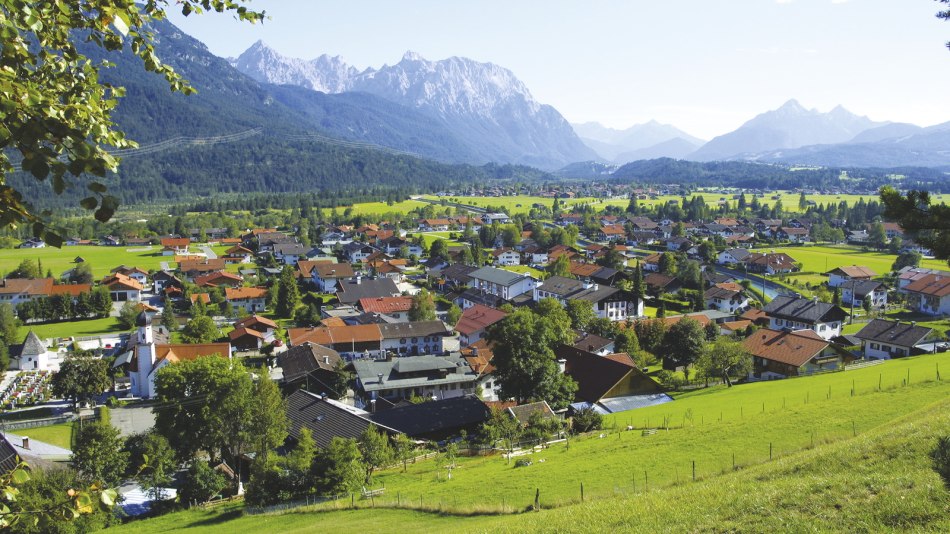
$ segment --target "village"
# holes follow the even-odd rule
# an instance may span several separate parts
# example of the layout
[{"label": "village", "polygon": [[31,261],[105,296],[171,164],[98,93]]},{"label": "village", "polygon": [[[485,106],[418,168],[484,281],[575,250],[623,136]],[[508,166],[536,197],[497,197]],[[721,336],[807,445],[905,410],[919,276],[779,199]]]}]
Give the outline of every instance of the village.
[{"label": "village", "polygon": [[[677,391],[849,371],[895,358],[943,352],[949,347],[941,320],[950,310],[950,274],[893,224],[873,216],[858,224],[814,210],[796,213],[768,212],[738,203],[734,211],[720,214],[691,200],[643,210],[634,192],[626,210],[578,211],[540,204],[534,214],[444,209],[434,200],[423,217],[358,224],[328,221],[321,235],[301,241],[295,228],[249,228],[235,236],[225,228],[195,228],[183,235],[65,240],[63,248],[74,265],[58,279],[32,263],[31,252],[48,246],[35,238],[20,244],[23,262],[0,283],[0,323],[8,324],[9,370],[0,386],[4,422],[11,413],[30,423],[7,423],[3,447],[38,465],[76,461],[66,444],[43,443],[43,425],[64,425],[81,418],[108,425],[116,440],[158,432],[176,454],[177,466],[148,485],[128,483],[123,504],[129,514],[143,513],[157,501],[183,495],[179,471],[211,467],[226,481],[204,492],[187,491],[188,504],[234,495],[263,506],[334,491],[371,497],[386,490],[372,485],[372,471],[432,451],[454,457],[462,449],[492,451],[512,458],[539,443],[601,430],[601,418],[673,402]],[[250,381],[277,385],[285,431],[264,445],[236,447],[168,421],[170,412],[184,418],[193,402],[183,369],[214,371],[208,360],[242,363]],[[260,495],[262,456],[290,457],[302,447],[339,455],[347,443],[358,443],[368,475]],[[101,249],[137,250],[154,250],[153,266],[117,264],[95,279],[85,257]],[[94,318],[115,318],[119,327],[90,335],[38,336],[46,324],[55,324],[58,332]],[[824,265],[809,256],[825,250]],[[859,262],[873,257],[874,268]]]}]

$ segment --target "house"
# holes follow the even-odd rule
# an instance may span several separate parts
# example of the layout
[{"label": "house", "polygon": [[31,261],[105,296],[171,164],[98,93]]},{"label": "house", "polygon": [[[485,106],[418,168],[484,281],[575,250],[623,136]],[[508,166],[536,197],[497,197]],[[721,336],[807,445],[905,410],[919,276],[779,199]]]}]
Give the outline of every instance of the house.
[{"label": "house", "polygon": [[717,255],[716,263],[720,265],[735,264],[740,264],[744,262],[747,257],[751,254],[749,250],[741,248],[733,248],[724,250]]},{"label": "house", "polygon": [[32,249],[35,248],[45,248],[46,244],[43,240],[36,238],[31,238],[22,242],[17,248],[25,249],[28,248]]},{"label": "house", "polygon": [[557,276],[553,276],[539,283],[534,289],[533,300],[537,302],[544,298],[554,298],[564,306],[570,300],[579,300],[591,302],[595,315],[599,318],[604,318],[613,321],[622,321],[643,315],[643,301],[638,302],[632,293],[614,287]]},{"label": "house", "polygon": [[5,302],[10,304],[15,308],[20,302],[30,301],[51,295],[53,290],[54,282],[53,278],[21,279],[12,278],[0,280],[0,302]]},{"label": "house", "polygon": [[33,330],[29,330],[28,334],[21,345],[14,345],[10,347],[10,361],[9,368],[12,370],[50,370],[49,361],[51,356],[55,355],[55,351],[50,351],[35,333]]},{"label": "house", "polygon": [[266,343],[264,334],[258,331],[244,327],[234,328],[228,335],[229,341],[234,351],[256,351],[261,349]]},{"label": "house", "polygon": [[102,280],[101,285],[107,287],[110,293],[110,296],[114,302],[121,302],[130,301],[137,302],[141,300],[141,294],[143,290],[143,285],[131,278],[122,274],[115,273]]},{"label": "house", "polygon": [[371,360],[367,359],[355,360],[351,364],[356,374],[356,385],[357,405],[367,406],[379,397],[391,402],[418,397],[436,400],[473,395],[478,374],[473,371],[459,352],[444,356],[424,355],[395,358],[388,360]]},{"label": "house", "polygon": [[297,243],[296,238],[279,231],[265,231],[257,234],[250,242],[256,242],[258,253],[274,252],[277,245],[292,245]]},{"label": "house", "polygon": [[753,356],[753,370],[748,377],[753,380],[791,377],[811,374],[816,372],[836,370],[855,358],[848,353],[839,350],[831,343],[812,330],[789,330],[759,329],[743,341],[743,348]]},{"label": "house", "polygon": [[[185,360],[194,360],[201,357],[215,356],[230,359],[232,355],[230,343],[188,344],[161,344],[157,343],[151,320],[144,311],[136,319],[136,332],[130,343],[132,347],[129,371],[132,397],[151,398],[155,396],[155,380],[159,370],[166,366]],[[120,358],[116,363],[123,363]]]},{"label": "house", "polygon": [[779,295],[761,309],[770,317],[769,329],[778,330],[789,329],[793,330],[810,329],[823,339],[828,340],[841,334],[842,325],[848,314],[840,307],[813,299],[791,296]]},{"label": "house", "polygon": [[299,242],[292,242],[288,243],[278,243],[274,244],[271,250],[272,254],[277,261],[286,265],[294,265],[301,259],[306,259],[310,249]]},{"label": "house", "polygon": [[126,276],[136,281],[144,287],[148,285],[148,272],[137,267],[130,267],[123,265],[112,269],[109,271],[114,274],[118,273]]},{"label": "house", "polygon": [[235,288],[239,287],[244,283],[244,279],[240,276],[226,271],[216,271],[209,273],[194,277],[194,284],[199,287],[226,287]]},{"label": "house", "polygon": [[869,280],[851,282],[841,287],[841,304],[860,307],[864,305],[865,300],[869,298],[871,307],[877,309],[885,307],[887,303],[887,297],[888,287],[880,282]]},{"label": "house", "polygon": [[906,301],[909,309],[930,315],[941,315],[950,313],[950,275],[929,273],[919,277],[903,287],[902,292],[906,293]]},{"label": "house", "polygon": [[765,254],[754,252],[745,258],[744,262],[748,271],[754,273],[772,275],[780,273],[787,273],[796,272],[800,270],[794,259],[785,253],[767,253]]},{"label": "house", "polygon": [[491,225],[495,223],[503,224],[507,224],[511,222],[510,218],[507,214],[503,213],[489,213],[482,215],[482,219],[486,225]]},{"label": "house", "polygon": [[421,440],[441,441],[458,436],[463,431],[473,435],[478,432],[482,423],[490,417],[490,410],[479,398],[473,395],[451,397],[414,404],[410,403],[383,410],[376,410],[369,416],[371,420],[379,424],[396,430],[414,439]]},{"label": "house", "polygon": [[376,358],[386,356],[381,347],[383,338],[378,324],[329,326],[295,328],[287,329],[291,347],[309,342],[331,348],[347,359],[367,357]]},{"label": "house", "polygon": [[694,244],[690,239],[683,237],[672,237],[674,238],[667,239],[665,245],[666,250],[671,252],[684,251],[694,246]]},{"label": "house", "polygon": [[571,407],[574,411],[586,408],[591,408],[600,413],[615,413],[672,401],[664,392],[661,386],[637,367],[629,355],[622,353],[602,356],[562,344],[555,352],[557,359],[564,362],[564,373],[577,383],[578,389]]},{"label": "house", "polygon": [[471,285],[472,281],[470,274],[480,269],[473,266],[457,263],[429,272],[428,274],[432,279],[436,289],[442,292],[448,292],[457,290]]},{"label": "house", "polygon": [[[327,293],[332,293],[336,291],[342,280],[356,276],[350,263],[331,263],[323,262],[321,263],[312,264],[309,276],[320,292]],[[306,263],[304,262],[298,262],[298,266]]]},{"label": "house", "polygon": [[398,296],[396,297],[387,297],[365,298],[358,301],[359,308],[366,313],[372,313],[385,315],[399,322],[409,322],[408,314],[412,306],[413,297],[409,296]]},{"label": "house", "polygon": [[901,269],[898,273],[898,289],[902,290],[912,283],[926,277],[931,274],[940,276],[941,278],[950,277],[950,271],[945,271],[941,270],[916,267],[910,267],[908,266]]},{"label": "house", "polygon": [[869,359],[888,359],[914,355],[925,353],[930,347],[917,347],[927,340],[932,339],[934,332],[932,328],[919,326],[914,322],[906,323],[881,319],[874,319],[854,335],[862,341],[864,358]]},{"label": "house", "polygon": [[345,259],[351,263],[360,263],[378,250],[377,249],[364,243],[356,242],[352,242],[343,246],[342,254]]},{"label": "house", "polygon": [[368,412],[321,395],[299,389],[287,397],[287,414],[290,425],[288,431],[288,441],[294,442],[299,439],[302,428],[308,429],[316,446],[321,449],[326,449],[334,438],[359,439],[371,425],[383,434],[396,435],[397,431],[381,425],[370,420]]},{"label": "house", "polygon": [[673,294],[679,291],[682,287],[681,282],[674,277],[656,272],[650,272],[644,276],[644,280],[648,293],[657,296],[667,293]]},{"label": "house", "polygon": [[220,258],[210,259],[203,258],[199,259],[181,259],[178,263],[178,270],[184,275],[186,279],[191,280],[200,275],[212,272],[226,270],[226,262],[224,258]]},{"label": "house", "polygon": [[499,401],[500,384],[493,375],[495,368],[492,363],[493,357],[493,351],[491,345],[483,339],[461,349],[461,354],[469,365],[478,375],[475,383],[476,389],[481,391],[480,398],[485,401]]},{"label": "house", "polygon": [[274,321],[258,315],[254,315],[238,321],[233,324],[235,329],[244,328],[251,329],[263,334],[265,343],[269,343],[274,341],[274,334],[278,326]]},{"label": "house", "polygon": [[750,299],[745,293],[744,289],[741,285],[731,282],[717,284],[707,289],[704,293],[705,308],[727,312],[731,314],[739,313],[749,307]]},{"label": "house", "polygon": [[171,287],[184,288],[183,284],[181,280],[173,274],[166,271],[159,271],[152,276],[155,293],[162,293],[166,288]]},{"label": "house", "polygon": [[640,262],[641,269],[645,272],[660,272],[659,264],[662,257],[662,253],[653,253],[643,258]]},{"label": "house", "polygon": [[487,334],[487,329],[492,325],[500,321],[505,318],[508,314],[497,309],[479,304],[476,304],[465,309],[461,315],[458,322],[455,326],[455,330],[459,333],[459,342],[462,347],[471,345],[484,338]]},{"label": "house", "polygon": [[160,243],[163,248],[162,255],[170,256],[171,255],[187,255],[191,242],[189,238],[183,238],[167,237],[161,239]]},{"label": "house", "polygon": [[240,308],[251,314],[259,312],[264,312],[266,308],[266,300],[268,292],[267,288],[259,287],[241,287],[237,288],[225,288],[225,300],[235,308]]},{"label": "house", "polygon": [[775,237],[780,240],[795,243],[803,243],[808,241],[809,231],[807,228],[799,227],[780,227],[775,233]]},{"label": "house", "polygon": [[615,352],[615,343],[613,340],[585,332],[579,332],[574,341],[573,347],[577,349],[596,354],[600,356],[605,356]]},{"label": "house", "polygon": [[828,284],[829,288],[840,287],[853,281],[869,281],[878,274],[866,267],[853,265],[855,266],[846,266],[838,267],[823,274],[829,276]]},{"label": "house", "polygon": [[[491,267],[483,267],[467,275],[471,278],[470,287],[484,293],[495,296],[504,300],[509,300],[519,295],[532,291],[537,281],[528,273],[521,274]],[[462,307],[469,307],[475,303],[469,302]]]},{"label": "house", "polygon": [[399,356],[427,354],[440,354],[444,351],[443,344],[443,339],[453,333],[441,320],[432,320],[400,323],[378,324],[381,337],[380,347],[383,352]]},{"label": "house", "polygon": [[251,263],[253,256],[253,251],[241,245],[235,245],[225,251],[225,254],[222,256],[227,264],[238,264]]},{"label": "house", "polygon": [[508,248],[494,249],[491,254],[494,258],[495,265],[506,266],[511,266],[520,265],[521,255],[515,250]]},{"label": "house", "polygon": [[100,241],[100,245],[105,246],[120,246],[123,244],[121,239],[111,235],[108,235],[103,237]]},{"label": "house", "polygon": [[315,391],[325,395],[329,394],[337,398],[345,398],[347,391],[330,391],[333,379],[343,361],[339,353],[331,349],[315,343],[306,342],[295,346],[279,354],[277,358],[277,364],[282,370],[282,382],[286,384],[299,384],[309,391]]},{"label": "house", "polygon": [[626,239],[626,230],[622,224],[609,224],[601,227],[598,234],[598,238],[602,241],[610,242],[617,241],[622,241]]},{"label": "house", "polygon": [[354,305],[362,299],[370,298],[387,297],[397,296],[401,294],[394,281],[388,278],[371,279],[367,279],[361,276],[356,277],[344,280],[338,280],[338,288],[336,294],[341,304]]},{"label": "house", "polygon": [[529,265],[538,266],[543,266],[548,264],[549,260],[549,256],[547,251],[537,246],[533,246],[529,247],[526,247],[522,252],[523,261]]},{"label": "house", "polygon": [[427,232],[448,231],[452,225],[452,221],[444,218],[438,219],[420,219],[418,222],[419,226],[418,227],[419,231]]}]

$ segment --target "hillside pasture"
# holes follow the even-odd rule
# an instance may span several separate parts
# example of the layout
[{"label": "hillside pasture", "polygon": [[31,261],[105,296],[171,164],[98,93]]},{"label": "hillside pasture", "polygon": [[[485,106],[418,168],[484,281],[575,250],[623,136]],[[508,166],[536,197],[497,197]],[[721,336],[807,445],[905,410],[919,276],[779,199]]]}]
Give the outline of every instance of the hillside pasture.
[{"label": "hillside pasture", "polygon": [[[848,246],[792,246],[790,247],[764,247],[756,250],[760,252],[772,251],[779,252],[784,252],[802,264],[802,270],[807,272],[822,273],[837,267],[855,265],[868,267],[880,275],[890,272],[896,256],[885,252],[864,251],[860,248]],[[948,270],[947,262],[934,259],[922,259],[920,267]]]},{"label": "hillside pasture", "polygon": [[123,264],[147,270],[159,270],[161,262],[168,261],[174,265],[174,256],[162,256],[160,246],[129,247],[125,246],[114,247],[104,246],[83,245],[79,246],[47,247],[36,249],[0,249],[0,273],[5,274],[11,272],[25,259],[35,261],[39,258],[45,276],[47,270],[51,270],[54,278],[59,278],[61,274],[75,267],[74,259],[79,256],[91,265],[94,277],[99,279],[109,274],[111,269]]}]

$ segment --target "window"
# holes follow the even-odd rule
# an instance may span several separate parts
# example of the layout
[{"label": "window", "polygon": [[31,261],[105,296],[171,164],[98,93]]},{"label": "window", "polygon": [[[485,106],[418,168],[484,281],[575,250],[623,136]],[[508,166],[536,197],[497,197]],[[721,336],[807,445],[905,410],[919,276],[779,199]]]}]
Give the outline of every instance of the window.
[{"label": "window", "polygon": [[871,343],[870,347],[872,348],[870,349],[878,350],[880,347],[881,346],[877,343]]},{"label": "window", "polygon": [[487,382],[485,385],[485,389],[492,389],[493,385],[493,383],[491,382]]},{"label": "window", "polygon": [[405,339],[407,338],[403,338],[401,339],[400,340],[400,344],[405,344],[407,340]]}]

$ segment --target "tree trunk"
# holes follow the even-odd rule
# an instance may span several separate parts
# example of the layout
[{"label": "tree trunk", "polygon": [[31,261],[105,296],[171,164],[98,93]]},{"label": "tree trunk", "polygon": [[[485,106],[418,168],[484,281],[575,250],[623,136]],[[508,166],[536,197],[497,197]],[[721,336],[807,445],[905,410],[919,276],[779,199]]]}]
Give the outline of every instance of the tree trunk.
[{"label": "tree trunk", "polygon": [[723,374],[723,378],[727,386],[727,387],[731,388],[732,387],[732,383],[728,373],[728,371],[724,371]]}]

